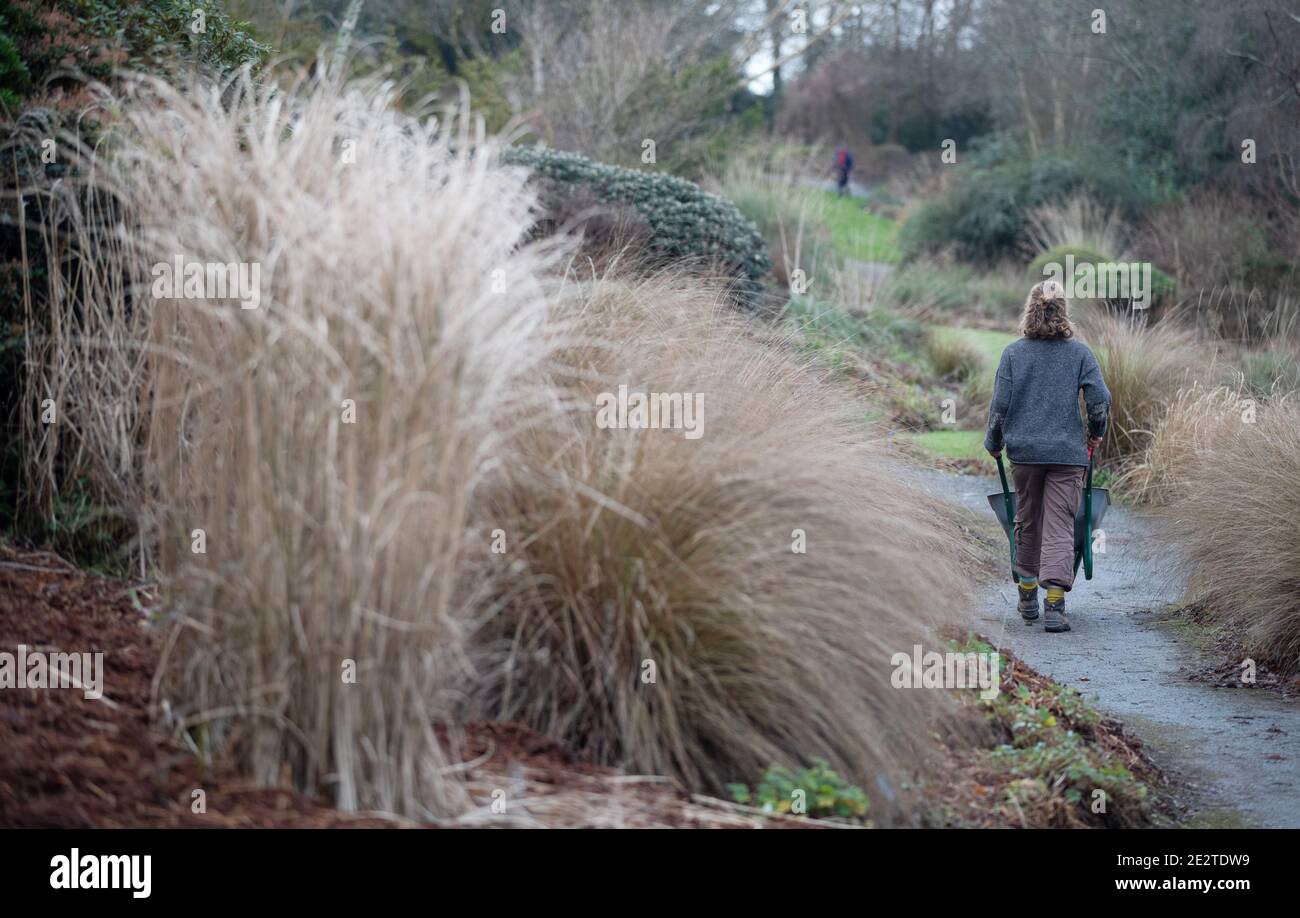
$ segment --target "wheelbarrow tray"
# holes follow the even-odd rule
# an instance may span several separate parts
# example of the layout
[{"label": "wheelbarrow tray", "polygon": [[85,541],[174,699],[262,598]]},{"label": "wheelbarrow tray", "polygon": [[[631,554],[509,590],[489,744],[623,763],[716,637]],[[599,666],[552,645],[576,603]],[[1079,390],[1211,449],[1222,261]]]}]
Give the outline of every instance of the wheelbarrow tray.
[{"label": "wheelbarrow tray", "polygon": [[[1086,503],[1081,497],[1075,516],[1074,539],[1076,571],[1082,555],[1086,541],[1090,538],[1085,517]],[[1091,525],[1093,530],[1100,527],[1110,503],[1109,490],[1104,488],[1091,487]],[[1002,491],[987,495],[987,500],[1009,539],[1013,539],[1014,519],[1007,519],[1006,499]],[[1010,495],[1011,511],[1014,515],[1016,508],[1016,495],[1012,491]]]}]

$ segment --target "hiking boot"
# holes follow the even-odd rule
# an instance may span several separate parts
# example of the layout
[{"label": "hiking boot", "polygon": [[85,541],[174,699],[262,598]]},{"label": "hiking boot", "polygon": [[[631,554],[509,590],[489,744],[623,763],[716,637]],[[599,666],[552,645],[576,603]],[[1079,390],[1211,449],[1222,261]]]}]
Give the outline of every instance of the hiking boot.
[{"label": "hiking boot", "polygon": [[1063,598],[1054,602],[1049,600],[1044,602],[1044,631],[1052,633],[1067,632],[1071,630],[1070,623],[1065,611],[1065,600]]},{"label": "hiking boot", "polygon": [[1017,585],[1019,598],[1017,610],[1026,624],[1031,624],[1039,618],[1040,612],[1039,608],[1038,589],[1036,585],[1030,590]]}]

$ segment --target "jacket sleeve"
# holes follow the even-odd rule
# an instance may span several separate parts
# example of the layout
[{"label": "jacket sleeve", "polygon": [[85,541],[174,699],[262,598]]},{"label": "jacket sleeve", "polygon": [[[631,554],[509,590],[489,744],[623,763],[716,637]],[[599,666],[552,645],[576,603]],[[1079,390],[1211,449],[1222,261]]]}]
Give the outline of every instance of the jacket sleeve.
[{"label": "jacket sleeve", "polygon": [[1011,366],[1007,351],[1003,350],[996,374],[993,395],[989,408],[988,423],[984,445],[986,450],[991,453],[1001,452],[1003,445],[1003,428],[1010,400]]},{"label": "jacket sleeve", "polygon": [[1091,350],[1087,348],[1082,367],[1080,386],[1082,390],[1087,411],[1089,435],[1093,437],[1102,437],[1106,433],[1111,401],[1111,395],[1105,384],[1098,362]]}]

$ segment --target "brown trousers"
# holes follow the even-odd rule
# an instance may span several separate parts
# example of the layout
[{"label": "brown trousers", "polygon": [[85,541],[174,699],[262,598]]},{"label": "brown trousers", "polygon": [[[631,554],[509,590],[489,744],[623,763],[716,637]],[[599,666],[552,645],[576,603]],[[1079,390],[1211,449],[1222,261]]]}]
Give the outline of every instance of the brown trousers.
[{"label": "brown trousers", "polygon": [[1085,469],[1076,465],[1013,465],[1012,475],[1016,492],[1016,516],[1014,529],[1016,548],[1016,573],[1026,577],[1036,577],[1043,586],[1058,586],[1070,591],[1074,577],[1074,518],[1080,503]]}]

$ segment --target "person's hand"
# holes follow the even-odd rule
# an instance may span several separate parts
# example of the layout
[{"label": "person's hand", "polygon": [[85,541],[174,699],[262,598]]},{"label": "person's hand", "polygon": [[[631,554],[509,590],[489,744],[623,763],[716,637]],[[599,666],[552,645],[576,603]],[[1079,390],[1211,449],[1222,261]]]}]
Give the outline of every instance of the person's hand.
[{"label": "person's hand", "polygon": [[1099,448],[1103,441],[1103,437],[1095,437],[1089,436],[1087,439],[1087,445],[1090,450],[1095,450]]},{"label": "person's hand", "polygon": [[998,458],[1001,454],[1001,450],[989,450],[989,455],[994,458]]}]

